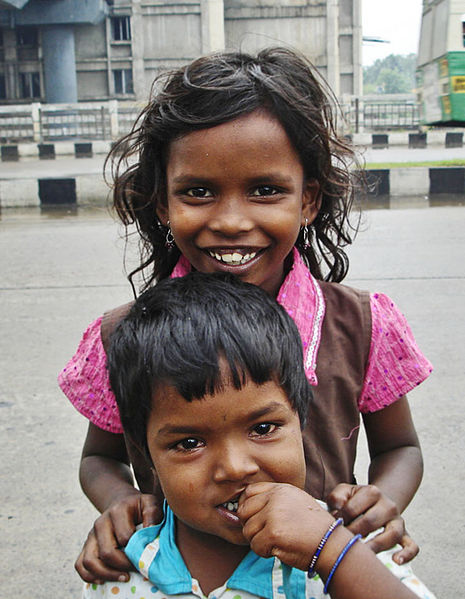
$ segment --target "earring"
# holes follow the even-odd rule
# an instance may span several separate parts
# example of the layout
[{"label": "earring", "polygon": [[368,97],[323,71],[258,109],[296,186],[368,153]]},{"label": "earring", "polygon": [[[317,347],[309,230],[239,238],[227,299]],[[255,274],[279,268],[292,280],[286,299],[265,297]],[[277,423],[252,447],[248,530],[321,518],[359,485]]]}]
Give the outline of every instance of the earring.
[{"label": "earring", "polygon": [[171,230],[170,226],[170,222],[168,219],[167,224],[167,230],[165,240],[165,247],[169,250],[170,250],[174,247],[175,243],[174,237]]},{"label": "earring", "polygon": [[302,228],[303,234],[303,249],[306,250],[311,247],[310,239],[308,223],[308,219],[306,217],[305,220],[305,224]]}]

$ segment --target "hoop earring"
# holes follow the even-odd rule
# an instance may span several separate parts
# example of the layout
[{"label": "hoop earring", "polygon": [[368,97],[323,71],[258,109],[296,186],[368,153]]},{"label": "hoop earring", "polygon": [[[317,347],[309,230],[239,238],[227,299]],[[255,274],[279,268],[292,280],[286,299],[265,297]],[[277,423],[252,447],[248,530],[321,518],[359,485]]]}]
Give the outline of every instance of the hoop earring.
[{"label": "hoop earring", "polygon": [[308,224],[308,220],[309,219],[305,218],[305,224],[302,228],[303,234],[303,249],[306,250],[310,248],[311,247],[309,229]]},{"label": "hoop earring", "polygon": [[169,251],[173,248],[175,244],[175,240],[170,227],[170,222],[168,219],[167,224],[167,230],[165,238],[165,246]]}]

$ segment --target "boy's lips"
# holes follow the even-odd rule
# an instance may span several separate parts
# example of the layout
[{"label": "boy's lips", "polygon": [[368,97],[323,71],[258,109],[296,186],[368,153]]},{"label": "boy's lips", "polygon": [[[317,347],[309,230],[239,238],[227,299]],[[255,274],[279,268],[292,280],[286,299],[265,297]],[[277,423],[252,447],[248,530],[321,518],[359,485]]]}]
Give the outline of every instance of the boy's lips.
[{"label": "boy's lips", "polygon": [[222,508],[228,511],[228,512],[235,513],[237,512],[240,495],[242,494],[243,490],[239,491],[241,492],[236,493],[236,494],[226,501],[222,503],[217,506],[218,508]]}]

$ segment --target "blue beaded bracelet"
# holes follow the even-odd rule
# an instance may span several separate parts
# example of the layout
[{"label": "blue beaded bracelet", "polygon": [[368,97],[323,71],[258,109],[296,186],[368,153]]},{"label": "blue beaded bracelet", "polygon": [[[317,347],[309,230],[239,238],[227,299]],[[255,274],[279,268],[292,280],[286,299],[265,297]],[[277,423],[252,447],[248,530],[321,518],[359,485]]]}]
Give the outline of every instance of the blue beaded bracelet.
[{"label": "blue beaded bracelet", "polygon": [[325,584],[324,589],[324,594],[328,594],[329,585],[334,574],[337,568],[347,553],[350,549],[358,540],[362,538],[362,534],[358,534],[352,538],[343,549],[336,560],[330,572]]},{"label": "blue beaded bracelet", "polygon": [[336,527],[343,523],[343,519],[339,518],[333,522],[325,534],[322,538],[313,556],[309,566],[307,574],[308,578],[312,578],[315,574],[314,568],[324,546],[332,533]]}]

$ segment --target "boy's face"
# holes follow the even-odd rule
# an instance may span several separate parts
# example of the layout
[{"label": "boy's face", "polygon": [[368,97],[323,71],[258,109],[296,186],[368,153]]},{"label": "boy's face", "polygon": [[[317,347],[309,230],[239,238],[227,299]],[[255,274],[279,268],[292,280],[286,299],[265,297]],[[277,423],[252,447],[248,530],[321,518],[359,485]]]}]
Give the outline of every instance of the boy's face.
[{"label": "boy's face", "polygon": [[285,482],[303,489],[305,480],[305,466],[299,417],[293,410],[282,388],[270,381],[262,385],[247,382],[240,391],[228,384],[217,394],[188,402],[172,387],[164,387],[158,391],[147,426],[147,444],[167,501],[178,519],[178,527],[183,526],[195,536],[214,535],[234,544],[248,544],[242,534],[242,526],[235,512],[238,497],[250,482]]}]

